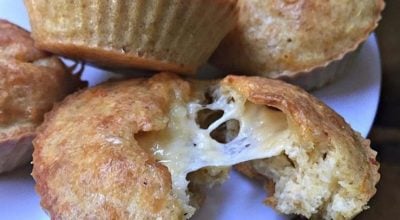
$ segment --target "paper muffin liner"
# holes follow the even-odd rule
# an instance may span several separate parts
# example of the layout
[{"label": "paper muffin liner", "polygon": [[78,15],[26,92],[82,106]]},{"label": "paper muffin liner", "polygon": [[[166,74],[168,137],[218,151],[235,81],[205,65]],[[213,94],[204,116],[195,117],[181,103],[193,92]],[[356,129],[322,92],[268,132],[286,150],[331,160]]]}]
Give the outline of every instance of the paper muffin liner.
[{"label": "paper muffin liner", "polygon": [[233,27],[236,17],[235,0],[120,0],[76,0],[72,1],[58,0],[49,1],[45,0],[25,0],[29,14],[33,37],[38,47],[47,50],[63,55],[75,58],[81,58],[101,65],[110,66],[133,67],[157,70],[167,70],[177,72],[195,72],[199,65],[204,64],[223,38]]},{"label": "paper muffin liner", "polygon": [[334,81],[342,76],[347,71],[345,71],[353,62],[359,53],[360,49],[358,49],[345,55],[341,60],[337,60],[332,62],[325,67],[320,67],[313,70],[309,72],[302,72],[292,75],[282,75],[277,78],[298,86],[299,86],[308,91],[317,89],[322,87]]}]

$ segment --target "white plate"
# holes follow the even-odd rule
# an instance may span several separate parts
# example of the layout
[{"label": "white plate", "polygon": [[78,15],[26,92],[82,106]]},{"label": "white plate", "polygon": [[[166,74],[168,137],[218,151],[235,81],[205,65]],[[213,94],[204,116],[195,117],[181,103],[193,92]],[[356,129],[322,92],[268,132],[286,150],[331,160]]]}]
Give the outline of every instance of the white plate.
[{"label": "white plate", "polygon": [[[350,125],[365,137],[370,129],[375,116],[379,98],[381,77],[380,59],[375,37],[371,36],[361,49],[354,61],[340,80],[324,88],[314,92],[314,94],[343,116]],[[207,198],[205,205],[193,218],[197,220],[204,219],[227,219],[232,220],[245,218],[254,220],[261,219],[285,219],[286,217],[278,214],[270,208],[261,204],[266,195],[259,184],[248,180],[233,171],[230,178],[223,186],[212,189]],[[9,220],[32,219],[49,219],[40,207],[39,199],[34,190],[34,182],[29,174],[31,167],[27,166],[11,173],[0,175],[0,218]],[[29,22],[22,1],[8,0],[0,0],[0,18],[4,18],[25,28],[29,29]],[[88,66],[85,71],[84,78],[89,80],[91,85],[101,82],[109,76],[106,71],[102,71]]]}]

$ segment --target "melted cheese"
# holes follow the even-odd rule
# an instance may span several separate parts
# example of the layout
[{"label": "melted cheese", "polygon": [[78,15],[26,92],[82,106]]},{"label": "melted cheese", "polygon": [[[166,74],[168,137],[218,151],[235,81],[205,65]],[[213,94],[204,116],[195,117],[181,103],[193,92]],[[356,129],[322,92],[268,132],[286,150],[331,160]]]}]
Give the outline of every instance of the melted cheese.
[{"label": "melted cheese", "polygon": [[[214,166],[230,166],[243,162],[256,159],[266,158],[278,155],[283,151],[285,145],[291,145],[291,134],[288,127],[286,117],[282,112],[278,111],[272,110],[264,106],[259,106],[248,102],[236,92],[232,91],[219,91],[221,94],[215,94],[218,98],[215,102],[204,106],[197,102],[193,102],[185,105],[178,101],[173,104],[170,113],[170,120],[166,129],[158,132],[150,132],[137,138],[142,147],[147,147],[161,163],[168,167],[171,174],[173,184],[173,188],[178,198],[183,202],[183,206],[188,209],[192,208],[185,205],[189,203],[189,198],[186,192],[188,184],[186,178],[187,174],[205,167]],[[240,123],[240,129],[236,138],[226,144],[220,143],[210,137],[210,133],[219,126],[230,119],[237,119]],[[213,123],[206,129],[201,129],[196,123],[196,116],[198,111],[206,108],[213,110],[224,110],[224,115]],[[234,101],[229,101],[233,97]]]}]

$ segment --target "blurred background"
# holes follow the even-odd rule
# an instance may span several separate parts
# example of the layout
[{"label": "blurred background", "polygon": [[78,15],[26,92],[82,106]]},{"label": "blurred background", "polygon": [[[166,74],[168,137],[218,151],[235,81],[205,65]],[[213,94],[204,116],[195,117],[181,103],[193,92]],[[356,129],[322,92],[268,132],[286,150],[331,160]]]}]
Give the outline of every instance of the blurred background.
[{"label": "blurred background", "polygon": [[370,209],[359,215],[356,219],[400,219],[400,11],[400,0],[386,0],[386,6],[381,23],[376,32],[381,53],[383,75],[382,86],[381,99],[377,115],[372,129],[368,137],[372,140],[372,145],[378,152],[378,159],[381,164],[381,180],[378,186],[378,191],[374,198],[370,202]]}]

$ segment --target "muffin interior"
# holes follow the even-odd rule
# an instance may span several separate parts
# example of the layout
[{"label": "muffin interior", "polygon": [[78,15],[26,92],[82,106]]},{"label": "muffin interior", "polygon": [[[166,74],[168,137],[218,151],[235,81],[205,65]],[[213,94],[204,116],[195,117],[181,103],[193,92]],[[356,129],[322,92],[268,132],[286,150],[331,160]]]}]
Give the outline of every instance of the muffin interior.
[{"label": "muffin interior", "polygon": [[[185,104],[178,99],[172,104],[169,115],[170,120],[166,129],[159,131],[143,132],[134,136],[140,145],[154,155],[157,160],[168,168],[172,176],[173,190],[177,197],[181,202],[187,217],[192,216],[202,199],[201,191],[205,188],[221,183],[226,180],[230,166],[243,162],[251,160],[272,157],[281,154],[285,146],[294,144],[294,139],[288,127],[286,117],[281,111],[250,103],[236,91],[214,86],[203,86],[197,94],[195,99]],[[188,190],[188,184],[191,192]]]}]

